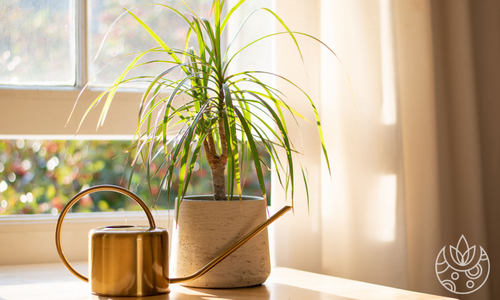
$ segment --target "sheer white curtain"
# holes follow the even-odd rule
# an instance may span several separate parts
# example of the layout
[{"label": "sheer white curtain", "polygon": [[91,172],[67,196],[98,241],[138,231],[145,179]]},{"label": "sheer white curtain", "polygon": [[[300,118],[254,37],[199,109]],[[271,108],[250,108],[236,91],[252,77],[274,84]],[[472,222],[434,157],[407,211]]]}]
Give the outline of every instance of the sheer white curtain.
[{"label": "sheer white curtain", "polygon": [[359,0],[355,1],[323,1],[321,20],[322,38],[339,56],[351,79],[352,95],[345,71],[326,50],[322,50],[322,86],[321,101],[327,146],[332,156],[332,179],[323,163],[322,170],[322,259],[323,272],[364,281],[401,287],[406,286],[408,279],[406,261],[405,221],[404,216],[404,180],[400,126],[400,118],[398,112],[393,34],[394,30],[392,7],[390,0],[371,1]]},{"label": "sheer white curtain", "polygon": [[[497,299],[500,291],[493,283],[498,280],[500,266],[498,262],[500,225],[498,219],[500,190],[498,183],[500,179],[500,140],[499,129],[500,97],[500,5],[499,1],[357,0],[277,1],[276,8],[293,29],[320,36],[339,56],[350,77],[352,91],[342,66],[327,50],[304,39],[299,40],[306,49],[306,73],[299,60],[291,65],[291,59],[296,57],[289,42],[277,41],[277,72],[293,78],[319,101],[327,147],[331,156],[332,174],[328,173],[319,149],[314,126],[306,125],[301,128],[306,156],[302,161],[309,169],[311,200],[308,213],[303,190],[298,192],[295,216],[288,216],[276,225],[277,264],[337,276],[423,292],[457,297],[441,286],[435,274],[435,264],[438,253],[445,245],[456,245],[461,235],[465,235],[470,245],[482,246],[491,258],[490,278],[480,290],[459,299]],[[307,112],[307,105],[300,103],[300,94],[290,90],[293,105]],[[273,196],[279,200],[282,196],[277,189]]]},{"label": "sheer white curtain", "polygon": [[[326,143],[331,161],[331,176],[322,158],[315,126],[307,123],[301,124],[300,134],[304,142],[304,154],[301,163],[308,168],[310,203],[308,208],[304,189],[298,189],[295,201],[295,214],[276,224],[276,238],[277,264],[306,270],[377,283],[402,287],[406,286],[408,278],[406,265],[399,262],[406,260],[404,219],[400,216],[404,210],[403,183],[400,128],[397,106],[393,40],[392,7],[387,1],[277,1],[277,10],[291,28],[318,36],[336,52],[342,63],[327,49],[307,38],[298,38],[304,53],[305,67],[301,63],[291,41],[277,40],[277,72],[287,76],[299,84],[315,99],[321,114]],[[285,89],[289,102],[310,119],[315,119],[303,96],[284,83],[280,88]],[[273,198],[279,201],[285,196],[276,188]],[[345,69],[351,78],[353,96],[348,78]]]}]

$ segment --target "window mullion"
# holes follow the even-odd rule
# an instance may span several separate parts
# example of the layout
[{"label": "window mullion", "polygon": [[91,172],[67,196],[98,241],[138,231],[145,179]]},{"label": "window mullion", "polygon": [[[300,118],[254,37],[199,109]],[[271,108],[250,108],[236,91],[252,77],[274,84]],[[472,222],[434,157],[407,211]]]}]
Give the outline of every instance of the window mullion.
[{"label": "window mullion", "polygon": [[87,0],[83,0],[79,1],[76,1],[76,67],[76,88],[83,88],[88,81],[87,54],[88,49],[87,46]]}]

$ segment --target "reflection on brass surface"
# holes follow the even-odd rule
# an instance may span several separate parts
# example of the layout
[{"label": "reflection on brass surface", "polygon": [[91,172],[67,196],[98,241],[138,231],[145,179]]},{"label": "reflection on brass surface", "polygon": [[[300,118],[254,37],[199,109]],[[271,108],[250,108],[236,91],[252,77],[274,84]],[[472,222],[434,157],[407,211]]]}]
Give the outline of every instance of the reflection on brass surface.
[{"label": "reflection on brass surface", "polygon": [[194,274],[180,278],[168,278],[168,232],[162,228],[156,228],[154,220],[147,206],[137,195],[119,186],[107,185],[101,185],[92,187],[75,195],[62,210],[57,223],[55,236],[57,249],[61,259],[70,272],[83,281],[89,282],[88,278],[76,271],[67,260],[63,252],[60,239],[63,220],[68,211],[78,200],[91,193],[99,191],[114,191],[125,195],[136,201],[144,210],[148,218],[150,226],[133,226],[127,225],[102,227],[91,230],[89,236],[89,249],[90,254],[89,263],[90,283],[92,292],[99,295],[112,296],[144,296],[155,295],[169,292],[169,283],[178,283],[196,279],[204,274],[285,213],[290,210],[292,206],[286,206],[250,232]]},{"label": "reflection on brass surface", "polygon": [[150,229],[146,226],[136,226],[125,228],[113,228],[103,227],[90,230],[89,240],[91,245],[90,252],[89,269],[91,290],[96,294],[105,295],[119,295],[140,296],[153,295],[168,292],[168,234],[166,230],[161,228]]}]

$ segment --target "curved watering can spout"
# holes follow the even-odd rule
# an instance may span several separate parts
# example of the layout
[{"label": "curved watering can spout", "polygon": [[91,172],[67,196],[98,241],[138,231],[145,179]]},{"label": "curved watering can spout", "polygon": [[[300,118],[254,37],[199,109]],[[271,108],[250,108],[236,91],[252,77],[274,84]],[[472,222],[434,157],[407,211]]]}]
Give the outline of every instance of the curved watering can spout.
[{"label": "curved watering can spout", "polygon": [[254,237],[266,228],[277,219],[290,210],[293,206],[285,206],[268,219],[262,223],[226,250],[198,271],[190,275],[185,277],[175,278],[169,278],[169,283],[180,283],[193,280],[198,278],[207,272],[239,248],[248,241]]}]

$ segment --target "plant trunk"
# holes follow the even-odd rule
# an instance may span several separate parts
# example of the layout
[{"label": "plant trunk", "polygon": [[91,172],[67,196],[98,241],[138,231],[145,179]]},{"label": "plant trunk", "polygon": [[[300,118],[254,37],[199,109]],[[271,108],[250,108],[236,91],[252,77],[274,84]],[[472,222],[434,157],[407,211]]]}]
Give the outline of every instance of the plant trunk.
[{"label": "plant trunk", "polygon": [[222,153],[218,156],[216,149],[212,133],[209,133],[207,138],[204,142],[205,153],[211,170],[213,186],[214,194],[214,200],[218,201],[227,200],[225,182],[225,169],[227,161],[227,146],[225,142],[226,138],[222,119],[219,122],[219,136],[222,142]]},{"label": "plant trunk", "polygon": [[210,165],[211,169],[213,183],[214,195],[214,200],[227,200],[225,186],[225,163],[219,162],[214,165],[214,166]]}]

